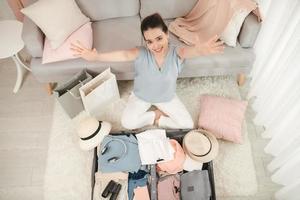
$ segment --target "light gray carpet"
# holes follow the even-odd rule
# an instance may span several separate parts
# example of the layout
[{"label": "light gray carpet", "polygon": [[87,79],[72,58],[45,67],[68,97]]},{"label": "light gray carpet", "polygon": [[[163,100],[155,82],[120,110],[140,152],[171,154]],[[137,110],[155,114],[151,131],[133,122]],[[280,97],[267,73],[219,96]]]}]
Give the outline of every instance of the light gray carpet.
[{"label": "light gray carpet", "polygon": [[[48,156],[45,178],[44,191],[45,199],[79,199],[89,199],[91,187],[90,184],[90,172],[91,168],[92,152],[82,152],[78,146],[78,139],[74,127],[80,119],[84,118],[87,114],[83,112],[73,120],[68,119],[59,104],[56,102],[53,117],[53,124],[50,136]],[[257,190],[257,184],[251,152],[251,148],[247,134],[246,122],[244,123],[243,130],[243,137],[244,143],[240,145],[219,140],[220,146],[219,156],[214,160],[215,179],[217,196],[222,197],[247,196],[255,194]],[[211,94],[240,99],[239,91],[234,78],[230,77],[206,77],[204,78],[180,79],[178,81],[177,93],[193,117],[195,124],[197,124],[200,105],[199,98],[201,94]],[[99,119],[108,121],[112,123],[114,131],[120,129],[120,119],[122,111],[125,107],[129,95],[132,90],[132,81],[121,81],[119,85],[121,100],[110,106],[102,116],[98,116]]]}]

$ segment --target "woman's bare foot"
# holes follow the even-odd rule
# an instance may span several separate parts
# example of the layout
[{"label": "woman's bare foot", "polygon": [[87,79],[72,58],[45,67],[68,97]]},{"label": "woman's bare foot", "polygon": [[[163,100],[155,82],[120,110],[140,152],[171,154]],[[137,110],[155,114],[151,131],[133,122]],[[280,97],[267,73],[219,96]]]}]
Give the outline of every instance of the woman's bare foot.
[{"label": "woman's bare foot", "polygon": [[154,109],[155,115],[154,125],[157,125],[158,127],[158,123],[161,116],[168,116],[160,110],[158,109],[156,109],[155,111]]}]

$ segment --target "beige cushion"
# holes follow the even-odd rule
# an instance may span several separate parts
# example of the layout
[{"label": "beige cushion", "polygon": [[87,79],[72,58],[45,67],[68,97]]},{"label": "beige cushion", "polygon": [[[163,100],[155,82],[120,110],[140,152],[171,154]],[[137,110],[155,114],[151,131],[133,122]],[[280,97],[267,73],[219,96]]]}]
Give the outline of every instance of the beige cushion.
[{"label": "beige cushion", "polygon": [[27,16],[38,25],[50,41],[51,47],[54,49],[58,48],[70,34],[82,25],[89,21],[89,18],[82,14],[80,10],[74,0],[41,0],[21,10],[21,12]]},{"label": "beige cushion", "polygon": [[250,12],[251,11],[244,9],[246,10],[239,10],[235,11],[235,12],[227,25],[225,29],[220,36],[220,39],[226,43],[229,46],[235,47],[236,46],[237,38],[243,23],[245,19]]}]

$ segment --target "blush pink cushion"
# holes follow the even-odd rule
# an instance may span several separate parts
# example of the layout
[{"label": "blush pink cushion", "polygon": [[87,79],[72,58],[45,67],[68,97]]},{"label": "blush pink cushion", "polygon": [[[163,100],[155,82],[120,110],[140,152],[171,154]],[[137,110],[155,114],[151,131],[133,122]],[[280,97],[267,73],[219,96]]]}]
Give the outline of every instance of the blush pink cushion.
[{"label": "blush pink cushion", "polygon": [[91,21],[82,26],[70,35],[64,42],[61,46],[56,49],[52,49],[50,43],[50,42],[47,38],[45,39],[43,55],[42,64],[54,62],[65,60],[77,58],[73,55],[74,53],[70,50],[71,44],[72,43],[76,43],[77,40],[81,42],[84,46],[88,48],[92,48],[93,42],[93,37],[91,25]]},{"label": "blush pink cushion", "polygon": [[244,119],[244,114],[246,110],[247,106],[247,101],[242,101],[238,100],[230,99],[223,97],[206,95],[202,95],[200,99],[200,109],[199,124],[198,122],[199,127],[209,131],[213,133],[217,138],[226,140],[231,141],[237,143],[242,143],[242,136],[241,132],[242,128],[242,124]]}]

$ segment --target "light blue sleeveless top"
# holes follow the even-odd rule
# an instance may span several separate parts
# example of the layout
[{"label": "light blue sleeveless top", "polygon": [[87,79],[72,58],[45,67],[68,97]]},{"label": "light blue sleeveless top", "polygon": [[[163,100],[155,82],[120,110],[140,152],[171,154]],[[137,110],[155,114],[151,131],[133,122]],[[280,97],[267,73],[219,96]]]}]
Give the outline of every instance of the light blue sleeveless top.
[{"label": "light blue sleeveless top", "polygon": [[139,47],[140,51],[138,56],[134,63],[135,67],[134,89],[133,91],[136,96],[141,99],[147,102],[152,103],[158,103],[170,101],[175,95],[176,91],[176,81],[179,74],[182,68],[182,62],[177,54],[175,46],[169,45],[169,50],[166,56],[163,65],[160,71],[157,65],[154,56],[148,49],[144,47]]}]

